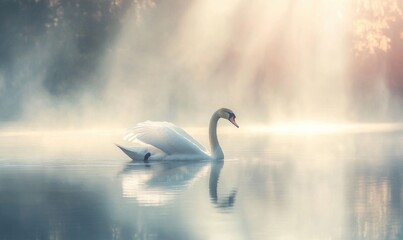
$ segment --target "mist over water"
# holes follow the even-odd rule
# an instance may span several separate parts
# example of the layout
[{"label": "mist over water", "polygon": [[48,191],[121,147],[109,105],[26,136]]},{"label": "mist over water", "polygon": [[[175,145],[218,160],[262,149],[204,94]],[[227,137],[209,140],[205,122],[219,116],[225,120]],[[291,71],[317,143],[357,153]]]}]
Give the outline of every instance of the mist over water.
[{"label": "mist over water", "polygon": [[[399,119],[401,101],[399,92],[401,71],[395,66],[399,60],[396,53],[403,45],[395,36],[400,33],[400,20],[391,21],[389,30],[390,46],[387,52],[376,51],[364,57],[357,57],[354,51],[353,25],[358,18],[356,6],[346,1],[313,1],[309,2],[287,1],[172,1],[168,2],[138,1],[131,3],[122,0],[119,4],[88,2],[41,1],[33,2],[7,1],[3,4],[1,29],[7,30],[1,41],[0,49],[3,53],[0,69],[0,118],[5,126],[16,122],[26,127],[93,127],[128,126],[143,120],[165,120],[187,125],[206,125],[211,113],[221,106],[232,108],[241,121],[263,123],[283,121],[313,120],[328,121],[394,121]],[[41,16],[32,22],[31,16]]]}]

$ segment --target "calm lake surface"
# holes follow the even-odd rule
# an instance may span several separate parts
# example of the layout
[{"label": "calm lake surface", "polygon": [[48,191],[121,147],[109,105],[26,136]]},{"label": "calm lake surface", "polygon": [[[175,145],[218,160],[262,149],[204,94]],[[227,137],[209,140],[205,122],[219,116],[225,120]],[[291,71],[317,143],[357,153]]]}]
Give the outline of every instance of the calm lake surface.
[{"label": "calm lake surface", "polygon": [[[30,132],[11,132],[3,131],[0,135],[0,239],[221,239],[344,239],[403,239],[403,133],[401,128],[375,131],[368,131],[332,131],[312,134],[307,132],[281,134],[269,131],[223,131],[219,136],[226,158],[224,162],[203,162],[133,163],[113,144],[120,139],[122,132],[118,131]],[[189,132],[207,147],[207,136],[197,131]]]}]

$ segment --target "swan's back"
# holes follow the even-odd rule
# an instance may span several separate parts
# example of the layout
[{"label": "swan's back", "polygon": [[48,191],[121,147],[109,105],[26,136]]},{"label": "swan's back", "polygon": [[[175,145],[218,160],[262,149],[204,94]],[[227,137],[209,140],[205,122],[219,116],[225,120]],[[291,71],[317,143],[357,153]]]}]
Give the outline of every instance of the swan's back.
[{"label": "swan's back", "polygon": [[151,145],[161,150],[168,155],[199,155],[208,156],[206,149],[192,137],[186,132],[182,129],[171,123],[167,122],[159,122],[147,121],[138,124],[134,127],[128,130],[124,137],[125,140],[136,143],[142,143],[146,144]]}]

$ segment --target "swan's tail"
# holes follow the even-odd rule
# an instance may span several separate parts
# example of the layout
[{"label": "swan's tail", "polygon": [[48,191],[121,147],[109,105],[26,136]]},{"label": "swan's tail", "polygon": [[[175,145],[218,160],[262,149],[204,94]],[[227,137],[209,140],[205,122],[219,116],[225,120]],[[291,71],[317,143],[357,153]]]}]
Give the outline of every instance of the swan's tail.
[{"label": "swan's tail", "polygon": [[116,144],[115,145],[119,148],[134,161],[147,161],[151,154],[150,153],[146,151],[146,149],[138,147],[124,147],[120,145]]}]

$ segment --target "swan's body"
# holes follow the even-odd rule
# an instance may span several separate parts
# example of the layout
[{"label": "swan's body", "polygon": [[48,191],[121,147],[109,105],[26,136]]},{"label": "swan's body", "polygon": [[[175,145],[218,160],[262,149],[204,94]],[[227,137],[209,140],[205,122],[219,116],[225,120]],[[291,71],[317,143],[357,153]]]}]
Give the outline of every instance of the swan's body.
[{"label": "swan's body", "polygon": [[156,122],[148,121],[137,124],[136,126],[130,129],[124,137],[124,139],[136,144],[136,147],[125,147],[117,145],[122,151],[135,161],[164,160],[192,160],[215,159],[223,159],[224,155],[218,141],[216,130],[218,121],[221,117],[227,119],[236,126],[239,127],[235,121],[235,115],[230,109],[223,108],[216,111],[211,118],[209,128],[209,136],[211,149],[211,153],[208,153],[204,147],[182,129],[171,123],[165,122]]}]

